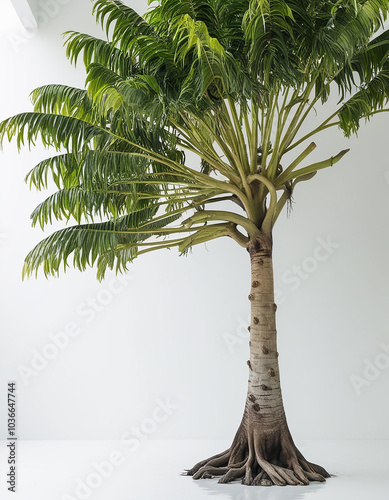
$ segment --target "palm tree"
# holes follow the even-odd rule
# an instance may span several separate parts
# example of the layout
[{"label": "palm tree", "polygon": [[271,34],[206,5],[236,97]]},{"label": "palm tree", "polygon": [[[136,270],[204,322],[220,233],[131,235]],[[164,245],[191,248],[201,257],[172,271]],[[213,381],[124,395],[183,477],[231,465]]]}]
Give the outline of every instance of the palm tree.
[{"label": "palm tree", "polygon": [[[272,260],[272,230],[282,210],[290,203],[296,185],[339,161],[348,150],[336,151],[322,161],[310,163],[307,159],[316,146],[310,138],[330,127],[339,127],[347,137],[357,132],[361,120],[385,110],[389,95],[389,32],[382,29],[389,10],[389,0],[161,0],[142,17],[118,0],[94,0],[94,15],[107,32],[107,41],[77,32],[66,32],[67,57],[75,64],[82,55],[87,74],[85,90],[62,85],[46,85],[31,92],[34,110],[14,116],[0,123],[0,140],[15,138],[18,146],[34,145],[37,138],[58,153],[40,162],[26,176],[30,185],[42,191],[52,178],[58,190],[33,210],[32,223],[44,227],[54,219],[77,222],[49,235],[25,257],[24,276],[35,275],[41,267],[46,276],[55,275],[72,265],[81,270],[94,265],[101,280],[109,268],[123,273],[135,258],[148,252],[176,246],[183,255],[196,245],[227,235],[248,252],[251,260],[251,306],[249,380],[243,418],[230,448],[195,465],[187,474],[197,479],[218,476],[223,484],[240,478],[245,485],[307,484],[311,481],[323,481],[329,475],[323,467],[308,462],[295,446],[286,421],[281,392],[277,352]],[[341,96],[336,109],[322,122],[303,136],[301,129],[315,107],[326,104],[331,92]],[[185,153],[197,156],[198,166],[188,166]]]}]

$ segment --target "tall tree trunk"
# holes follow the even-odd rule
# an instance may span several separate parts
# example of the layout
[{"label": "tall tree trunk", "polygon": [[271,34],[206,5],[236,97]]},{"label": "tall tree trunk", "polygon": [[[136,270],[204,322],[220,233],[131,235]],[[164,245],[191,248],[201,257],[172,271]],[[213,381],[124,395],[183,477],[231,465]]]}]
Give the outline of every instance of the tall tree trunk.
[{"label": "tall tree trunk", "polygon": [[251,262],[251,289],[249,297],[251,306],[250,343],[250,359],[247,363],[249,370],[248,389],[243,418],[230,448],[224,452],[209,458],[197,464],[186,473],[195,479],[221,476],[219,482],[226,483],[242,478],[242,483],[248,485],[264,485],[307,484],[311,481],[323,481],[330,475],[320,466],[307,462],[294,444],[286,420],[281,391],[277,349],[276,314],[276,306],[274,299],[273,271],[271,245],[266,248],[254,247],[249,249]]}]

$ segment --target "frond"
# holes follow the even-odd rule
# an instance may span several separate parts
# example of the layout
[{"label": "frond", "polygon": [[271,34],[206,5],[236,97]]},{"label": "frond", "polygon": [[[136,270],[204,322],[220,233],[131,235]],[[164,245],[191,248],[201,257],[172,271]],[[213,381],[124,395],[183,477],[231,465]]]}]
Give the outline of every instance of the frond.
[{"label": "frond", "polygon": [[[67,153],[48,158],[37,164],[26,176],[26,182],[40,190],[47,188],[48,182],[48,176],[50,175],[58,189],[75,187],[82,184],[86,189],[91,190],[95,187],[106,189],[109,185],[122,180],[128,182],[143,179],[150,166],[150,162],[146,159],[138,156],[134,156],[130,152],[110,151],[88,150],[84,152]],[[166,179],[170,181],[174,179],[173,171]]]},{"label": "frond", "polygon": [[[33,226],[39,224],[42,229],[48,224],[52,224],[53,220],[64,220],[68,221],[71,217],[78,223],[82,221],[92,222],[96,219],[111,218],[115,219],[126,214],[138,211],[147,207],[150,208],[160,204],[157,203],[161,193],[155,185],[148,186],[144,185],[140,186],[134,183],[129,183],[125,189],[118,187],[114,190],[108,190],[100,191],[96,189],[93,191],[88,191],[79,186],[60,190],[50,196],[35,208],[31,216]],[[142,198],[142,196],[147,195],[147,198]]]},{"label": "frond", "polygon": [[389,29],[373,39],[365,46],[360,49],[352,61],[352,69],[357,72],[361,80],[362,81],[366,81],[371,79],[375,73],[381,69],[384,62],[388,59],[389,51]]},{"label": "frond", "polygon": [[374,112],[383,108],[389,102],[389,61],[387,61],[377,75],[373,77],[370,81],[363,83],[359,91],[352,96],[347,102],[343,104],[339,112],[340,127],[344,132],[347,137],[358,131],[361,118],[369,118]]},{"label": "frond", "polygon": [[117,48],[114,44],[104,40],[96,38],[90,35],[72,31],[64,33],[65,38],[66,54],[71,63],[77,64],[79,56],[82,52],[84,65],[87,69],[92,62],[97,62],[124,77],[131,75],[137,74],[139,70],[138,65],[135,58],[130,56],[129,54]]},{"label": "frond", "polygon": [[[23,275],[28,277],[38,273],[39,269],[43,269],[45,277],[58,275],[61,269],[66,270],[70,264],[82,271],[97,264],[99,277],[102,278],[107,268],[112,269],[116,266],[116,272],[123,272],[127,269],[127,265],[137,256],[139,245],[152,236],[164,234],[169,234],[169,225],[179,218],[181,214],[167,216],[153,220],[156,208],[152,207],[125,216],[117,220],[94,224],[86,224],[70,227],[57,231],[47,238],[41,241],[26,257],[23,271]],[[126,257],[116,262],[117,252],[127,248]]]},{"label": "frond", "polygon": [[92,103],[88,97],[86,90],[58,84],[51,84],[37,88],[31,92],[30,96],[36,113],[54,114],[59,115],[71,116],[83,119],[88,119],[93,118],[92,109]]},{"label": "frond", "polygon": [[154,76],[140,74],[128,77],[124,79],[116,73],[98,63],[93,63],[88,67],[87,82],[88,93],[94,104],[98,109],[99,115],[109,118],[110,114],[114,114],[121,110],[122,118],[129,117],[127,120],[136,115],[148,118],[148,127],[159,127],[163,126],[162,120],[166,107],[164,96],[158,82]]},{"label": "frond", "polygon": [[250,66],[250,70],[254,75],[258,75],[267,87],[270,83],[270,77],[272,74],[273,81],[278,78],[282,82],[286,82],[290,74],[292,52],[289,46],[293,39],[293,33],[291,24],[294,19],[292,9],[288,6],[289,2],[282,0],[251,0],[243,19],[243,25],[244,35],[248,49],[248,61]]},{"label": "frond", "polygon": [[28,173],[25,179],[26,183],[28,183],[30,188],[34,187],[39,191],[47,189],[49,182],[49,174],[58,189],[62,189],[64,186],[68,188],[78,184],[77,179],[78,164],[77,155],[69,153],[54,156],[41,161],[32,169]]},{"label": "frond", "polygon": [[23,145],[34,146],[38,136],[45,147],[53,147],[58,151],[63,147],[68,151],[73,150],[80,150],[84,147],[99,139],[103,144],[107,145],[113,142],[114,138],[110,132],[99,126],[74,117],[65,116],[61,114],[53,114],[29,112],[16,115],[7,119],[0,123],[0,145],[6,136],[10,140],[15,137],[17,146],[20,149]]},{"label": "frond", "polygon": [[174,62],[174,57],[169,42],[164,37],[160,37],[149,23],[133,9],[116,0],[95,0],[93,11],[97,20],[105,30],[107,35],[111,37],[112,44],[118,47],[125,53],[131,54],[131,57],[136,57],[139,65],[142,70],[148,73],[153,74],[162,70],[166,72],[176,72],[177,68]]},{"label": "frond", "polygon": [[114,40],[119,39],[121,34],[125,33],[129,27],[132,27],[133,32],[140,36],[153,34],[153,29],[135,10],[125,5],[121,1],[115,0],[94,0],[93,14],[95,15],[97,21],[105,30],[108,36],[109,35],[112,24],[114,33],[113,36]]},{"label": "frond", "polygon": [[389,29],[380,35],[374,38],[367,43],[358,48],[352,59],[336,74],[334,81],[337,83],[341,101],[345,99],[347,93],[351,93],[359,85],[364,82],[368,82],[381,70],[383,65],[388,58],[389,52]]}]

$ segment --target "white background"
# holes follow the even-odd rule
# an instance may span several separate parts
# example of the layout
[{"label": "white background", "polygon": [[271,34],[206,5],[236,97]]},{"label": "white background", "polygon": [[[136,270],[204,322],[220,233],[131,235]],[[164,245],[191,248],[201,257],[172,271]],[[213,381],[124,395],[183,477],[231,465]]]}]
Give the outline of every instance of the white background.
[{"label": "white background", "polygon": [[[179,257],[176,251],[147,254],[132,265],[125,286],[112,274],[100,285],[92,272],[70,271],[59,279],[20,281],[24,256],[44,236],[40,230],[30,228],[29,215],[46,194],[31,192],[23,181],[27,172],[49,153],[39,148],[18,155],[15,144],[6,145],[0,156],[0,275],[1,279],[0,416],[0,437],[5,438],[6,424],[5,392],[7,380],[18,381],[19,437],[25,439],[119,439],[125,430],[151,416],[157,400],[169,400],[177,406],[170,418],[156,427],[153,437],[183,439],[232,439],[240,421],[246,394],[248,343],[246,331],[248,311],[249,267],[248,254],[229,239],[219,240],[197,248],[187,257]],[[370,373],[370,382],[365,377],[366,365],[383,352],[382,342],[389,346],[388,316],[389,186],[388,133],[389,115],[381,114],[361,128],[358,139],[346,140],[336,128],[314,139],[318,147],[312,158],[324,159],[350,146],[351,150],[335,167],[321,172],[313,180],[296,188],[294,208],[289,220],[284,213],[276,227],[274,241],[276,286],[279,292],[278,325],[282,385],[289,424],[296,439],[389,439],[388,367]],[[50,82],[82,86],[84,75],[81,65],[76,71],[66,59],[60,33],[70,29],[100,34],[92,16],[90,0],[71,0],[42,18],[39,31],[27,34],[7,0],[0,7],[0,62],[1,72],[0,119],[31,108],[28,95],[33,88]],[[50,336],[73,326],[81,332],[41,371],[23,381],[19,370],[31,366],[33,358],[52,342]],[[322,261],[315,261],[319,239],[338,244],[330,253],[321,250]],[[141,13],[148,7],[144,1],[126,2]],[[354,376],[363,377],[366,383],[357,390]],[[304,278],[296,278],[297,266],[301,266]],[[99,310],[90,309],[93,299]],[[311,125],[318,119],[312,112]]]}]

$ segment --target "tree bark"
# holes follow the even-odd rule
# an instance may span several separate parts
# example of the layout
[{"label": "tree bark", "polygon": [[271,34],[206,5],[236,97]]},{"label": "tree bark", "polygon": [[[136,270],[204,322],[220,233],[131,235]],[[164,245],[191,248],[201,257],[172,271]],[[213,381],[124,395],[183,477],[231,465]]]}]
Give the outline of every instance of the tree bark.
[{"label": "tree bark", "polygon": [[248,389],[243,418],[230,448],[224,452],[209,458],[197,464],[186,473],[195,479],[221,476],[219,482],[225,483],[240,479],[247,485],[305,485],[312,481],[324,481],[329,475],[325,469],[318,465],[307,462],[295,445],[288,427],[282,399],[277,349],[276,306],[274,299],[273,271],[271,245],[265,248],[258,245],[249,249],[251,262],[251,288],[249,298],[251,306],[250,342],[250,358],[247,362],[249,370]]}]

